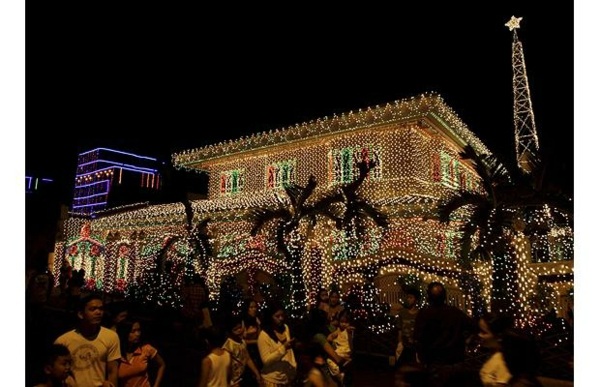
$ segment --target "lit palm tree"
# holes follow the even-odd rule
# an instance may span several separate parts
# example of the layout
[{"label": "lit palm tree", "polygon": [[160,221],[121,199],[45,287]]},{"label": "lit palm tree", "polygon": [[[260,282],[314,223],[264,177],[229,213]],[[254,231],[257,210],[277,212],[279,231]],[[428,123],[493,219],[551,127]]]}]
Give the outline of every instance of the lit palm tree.
[{"label": "lit palm tree", "polygon": [[277,249],[284,257],[286,263],[290,269],[292,278],[291,295],[291,308],[290,312],[293,317],[300,317],[306,301],[306,291],[300,262],[304,249],[303,243],[298,240],[298,230],[302,221],[307,220],[309,228],[315,226],[319,215],[335,220],[337,219],[331,207],[334,202],[331,197],[325,197],[321,200],[308,204],[307,199],[312,195],[317,184],[315,176],[311,175],[307,184],[303,187],[295,184],[291,184],[284,187],[286,193],[289,200],[289,205],[283,200],[279,199],[279,206],[272,208],[258,208],[250,211],[249,218],[253,225],[250,235],[255,236],[269,221],[276,221],[276,237]]},{"label": "lit palm tree", "polygon": [[463,159],[471,161],[481,179],[482,190],[478,192],[462,190],[439,204],[437,211],[440,221],[447,223],[453,220],[463,221],[460,227],[461,234],[459,263],[463,270],[462,283],[464,289],[471,294],[475,313],[483,312],[483,302],[480,297],[480,284],[473,272],[473,261],[480,260],[492,261],[492,309],[508,311],[514,313],[518,303],[514,303],[517,293],[514,288],[516,281],[516,262],[512,248],[517,234],[527,229],[533,230],[533,226],[528,226],[526,221],[533,213],[549,206],[561,210],[555,213],[564,220],[572,210],[572,202],[558,193],[544,188],[543,169],[541,164],[535,164],[530,174],[512,173],[496,158],[490,155],[479,155],[468,144],[460,154]]},{"label": "lit palm tree", "polygon": [[368,216],[373,217],[378,225],[387,226],[387,217],[358,196],[357,190],[376,163],[363,161],[359,165],[359,175],[356,180],[340,187],[313,201],[308,200],[314,192],[317,184],[316,178],[311,175],[307,184],[303,187],[295,184],[291,184],[284,187],[289,202],[279,199],[279,205],[275,208],[258,208],[250,211],[249,220],[253,225],[251,235],[255,236],[269,221],[276,221],[276,242],[277,249],[284,257],[291,271],[292,279],[291,314],[296,317],[300,316],[306,304],[306,287],[303,280],[301,261],[304,251],[304,245],[299,239],[298,233],[301,223],[306,221],[308,227],[307,231],[310,234],[320,216],[333,220],[337,228],[351,231],[353,224],[360,231],[364,227],[362,219]]}]

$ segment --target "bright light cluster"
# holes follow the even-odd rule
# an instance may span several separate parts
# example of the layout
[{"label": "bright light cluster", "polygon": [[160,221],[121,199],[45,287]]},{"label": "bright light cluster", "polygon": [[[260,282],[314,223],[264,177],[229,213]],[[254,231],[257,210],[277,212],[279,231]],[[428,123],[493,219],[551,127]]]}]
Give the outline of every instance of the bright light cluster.
[{"label": "bright light cluster", "polygon": [[[103,247],[100,257],[105,273],[97,276],[104,289],[119,291],[135,284],[154,263],[154,259],[169,240],[177,239],[166,253],[167,260],[173,263],[171,276],[162,275],[153,291],[164,290],[169,277],[175,287],[182,283],[185,270],[203,271],[198,259],[205,259],[209,269],[201,274],[206,278],[212,300],[218,300],[222,280],[243,271],[254,272],[259,269],[272,276],[290,275],[292,283],[302,282],[306,287],[307,298],[311,291],[336,284],[346,291],[356,284],[368,284],[377,276],[405,274],[420,278],[424,282],[439,281],[470,294],[478,290],[488,302],[494,300],[493,283],[507,278],[493,277],[493,273],[509,272],[515,263],[519,273],[511,289],[520,303],[533,297],[537,277],[554,275],[556,292],[565,291],[559,283],[572,284],[571,267],[555,267],[556,275],[546,269],[550,264],[541,264],[534,275],[530,268],[531,257],[522,238],[515,241],[516,263],[509,260],[495,262],[499,270],[492,270],[491,262],[474,262],[472,272],[482,284],[482,289],[464,289],[474,284],[463,282],[465,269],[459,262],[461,218],[444,225],[435,218],[437,202],[461,189],[482,190],[473,166],[458,157],[464,143],[469,143],[481,152],[490,153],[438,95],[428,94],[387,105],[336,116],[173,155],[173,162],[178,167],[209,172],[209,199],[193,201],[194,223],[209,217],[208,234],[213,255],[205,258],[190,245],[185,208],[181,203],[147,206],[87,220],[74,217],[67,220],[65,233],[67,240],[56,244],[57,257],[68,256],[69,249],[85,222],[89,222],[96,238]],[[313,228],[302,222],[286,241],[300,256],[300,277],[294,273],[296,269],[278,253],[275,238],[275,222],[269,224],[255,237],[250,236],[251,225],[247,217],[251,209],[291,205],[284,191],[277,188],[276,167],[293,166],[282,178],[304,187],[312,174],[317,178],[317,187],[309,202],[338,189],[344,178],[335,167],[337,156],[351,169],[351,163],[364,149],[377,157],[379,165],[359,188],[360,196],[389,215],[390,227],[385,231],[371,223],[363,236],[337,231],[332,222],[321,218]],[[572,231],[565,231],[561,225],[553,225],[552,241],[540,237],[541,243],[561,245],[561,259],[572,257]],[[235,184],[236,190],[222,190],[221,177],[232,171],[243,171],[243,184]],[[88,269],[97,271],[100,263],[81,256]],[[467,297],[459,302],[471,312],[474,300]],[[481,234],[482,242],[491,245],[502,242]],[[388,329],[387,321],[371,325],[377,331]],[[560,254],[551,252],[544,260],[555,261]],[[309,300],[292,300],[298,304],[306,304]],[[273,173],[273,184],[269,183],[269,170]],[[252,293],[259,291],[251,280]],[[170,295],[166,302],[179,302]],[[373,294],[366,294],[367,299],[374,300]]]},{"label": "bright light cluster", "polygon": [[172,159],[174,166],[193,170],[204,169],[197,165],[221,157],[227,157],[256,149],[278,145],[285,145],[291,142],[333,134],[338,134],[354,130],[379,126],[387,123],[413,119],[426,116],[430,114],[443,120],[447,127],[482,153],[490,153],[483,143],[473,134],[450,107],[446,105],[440,95],[433,93],[427,93],[419,96],[389,103],[382,107],[378,106],[370,107],[346,114],[335,115],[331,118],[326,117],[299,124],[283,129],[278,129],[220,143],[173,154]]}]

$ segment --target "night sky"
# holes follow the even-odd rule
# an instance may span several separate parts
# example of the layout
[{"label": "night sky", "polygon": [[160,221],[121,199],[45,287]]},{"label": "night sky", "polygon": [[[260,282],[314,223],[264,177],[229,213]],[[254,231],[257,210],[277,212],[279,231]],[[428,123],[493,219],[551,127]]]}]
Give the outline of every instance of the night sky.
[{"label": "night sky", "polygon": [[335,10],[267,7],[254,3],[245,10],[233,5],[189,8],[169,3],[142,6],[94,4],[59,6],[54,2],[26,2],[26,173],[55,179],[68,193],[72,187],[78,153],[101,146],[153,156],[169,162],[172,153],[264,131],[415,96],[425,92],[438,92],[485,145],[507,162],[514,162],[512,71],[512,34],[505,25],[512,15],[523,17],[518,33],[523,45],[538,135],[544,151],[551,153],[567,190],[573,189],[573,3],[564,1],[541,7],[534,1],[492,1],[461,5],[430,2],[406,7],[402,1],[389,8],[369,4],[347,5]]}]

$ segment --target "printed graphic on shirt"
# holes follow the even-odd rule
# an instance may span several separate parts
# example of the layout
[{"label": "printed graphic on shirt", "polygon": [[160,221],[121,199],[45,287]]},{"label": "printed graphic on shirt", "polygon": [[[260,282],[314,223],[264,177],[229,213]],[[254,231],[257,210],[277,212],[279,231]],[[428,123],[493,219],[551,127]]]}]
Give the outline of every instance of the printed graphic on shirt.
[{"label": "printed graphic on shirt", "polygon": [[90,344],[83,344],[75,349],[72,355],[73,361],[73,370],[84,370],[90,368],[95,361],[99,358],[99,353],[98,349],[94,346]]}]

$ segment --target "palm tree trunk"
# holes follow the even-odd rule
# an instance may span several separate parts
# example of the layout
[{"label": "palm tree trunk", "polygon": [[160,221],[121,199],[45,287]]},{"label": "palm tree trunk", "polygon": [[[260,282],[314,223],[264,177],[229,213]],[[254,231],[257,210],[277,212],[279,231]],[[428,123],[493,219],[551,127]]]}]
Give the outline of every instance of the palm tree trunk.
[{"label": "palm tree trunk", "polygon": [[303,251],[302,246],[289,249],[285,249],[285,254],[287,263],[290,268],[291,276],[291,292],[289,312],[290,316],[294,318],[298,318],[302,316],[306,306],[306,293],[301,264],[301,259]]}]

